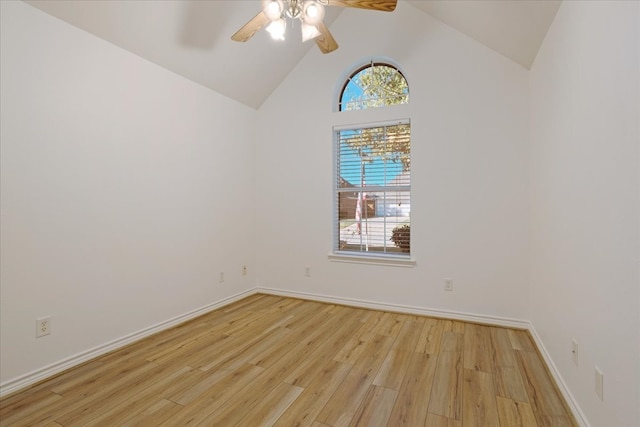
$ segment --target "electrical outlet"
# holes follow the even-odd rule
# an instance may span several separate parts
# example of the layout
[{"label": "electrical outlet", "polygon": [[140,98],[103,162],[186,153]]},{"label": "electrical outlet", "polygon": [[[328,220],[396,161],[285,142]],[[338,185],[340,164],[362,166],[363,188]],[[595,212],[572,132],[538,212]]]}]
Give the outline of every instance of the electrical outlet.
[{"label": "electrical outlet", "polygon": [[602,401],[604,401],[603,393],[604,379],[604,375],[602,371],[596,366],[595,369],[595,391],[597,395],[600,399]]},{"label": "electrical outlet", "polygon": [[308,266],[306,266],[305,269],[305,275],[306,277],[310,277],[311,275],[311,268]]},{"label": "electrical outlet", "polygon": [[242,276],[246,276],[248,271],[246,265],[243,265],[242,268]]},{"label": "electrical outlet", "polygon": [[444,279],[444,290],[447,291],[453,291],[453,280],[451,279]]},{"label": "electrical outlet", "polygon": [[224,272],[220,272],[219,278],[219,282],[221,282],[221,283],[225,281]]},{"label": "electrical outlet", "polygon": [[577,366],[578,366],[578,344],[576,340],[574,339],[572,339],[571,346],[571,355],[573,363]]},{"label": "electrical outlet", "polygon": [[36,338],[37,338],[48,335],[51,333],[51,320],[50,316],[49,316],[37,319],[36,320]]}]

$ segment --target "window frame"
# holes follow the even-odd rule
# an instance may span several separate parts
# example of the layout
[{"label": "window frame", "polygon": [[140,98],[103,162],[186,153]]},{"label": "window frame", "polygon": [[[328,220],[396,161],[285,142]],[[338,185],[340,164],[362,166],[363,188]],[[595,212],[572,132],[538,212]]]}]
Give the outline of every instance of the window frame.
[{"label": "window frame", "polygon": [[[340,132],[346,130],[353,130],[402,125],[408,124],[411,128],[411,120],[407,118],[400,119],[372,122],[360,123],[348,125],[336,125],[332,127],[333,141],[333,171],[332,175],[333,187],[333,217],[332,226],[333,230],[332,243],[332,249],[329,255],[329,259],[333,261],[366,264],[398,266],[399,267],[411,267],[415,266],[416,262],[412,251],[407,254],[401,253],[369,251],[363,251],[341,250],[340,247],[339,189],[338,185],[339,177]],[[412,187],[410,183],[408,188],[410,204],[412,199]],[[409,215],[409,223],[411,226],[411,212]],[[411,150],[408,155],[411,156]],[[411,177],[410,169],[409,173]]]},{"label": "window frame", "polygon": [[[344,78],[339,91],[335,105],[337,112],[345,113],[355,111],[362,111],[375,109],[392,106],[393,105],[405,105],[409,104],[410,98],[410,94],[408,81],[405,75],[399,67],[387,61],[377,61],[371,60],[370,62],[356,68]],[[369,102],[375,102],[377,98],[372,98],[362,99],[358,101],[362,108],[344,109],[345,105],[343,101],[343,97],[351,83],[358,84],[354,82],[354,78],[364,71],[375,67],[385,67],[395,70],[398,75],[400,75],[407,85],[406,102],[394,104],[369,107],[363,105]],[[350,103],[357,101],[349,101]]]},{"label": "window frame", "polygon": [[[333,110],[336,115],[332,130],[333,167],[332,172],[332,239],[329,260],[339,262],[392,266],[399,267],[414,267],[416,263],[414,256],[415,252],[413,243],[408,254],[403,253],[368,251],[364,252],[345,250],[340,250],[340,228],[338,163],[340,146],[339,137],[341,130],[354,129],[362,129],[380,126],[389,126],[406,123],[412,126],[410,117],[398,118],[398,111],[412,111],[404,110],[410,106],[410,91],[409,82],[401,67],[392,59],[384,57],[378,57],[359,62],[344,73],[335,86]],[[406,84],[406,97],[403,102],[368,106],[366,100],[362,102],[363,108],[343,109],[343,97],[352,80],[365,69],[378,66],[389,67],[397,72]],[[409,183],[409,205],[413,203],[413,192]],[[412,225],[412,214],[409,206],[409,224]],[[411,155],[413,146],[409,149],[409,162],[411,165]],[[412,174],[410,167],[409,173],[410,181]],[[376,103],[373,97],[368,100]]]}]

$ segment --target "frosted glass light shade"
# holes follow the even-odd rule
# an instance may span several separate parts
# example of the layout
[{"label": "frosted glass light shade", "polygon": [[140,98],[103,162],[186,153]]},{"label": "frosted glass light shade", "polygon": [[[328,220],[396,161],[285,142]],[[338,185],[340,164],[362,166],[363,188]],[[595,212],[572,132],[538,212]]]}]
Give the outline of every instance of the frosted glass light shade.
[{"label": "frosted glass light shade", "polygon": [[283,6],[282,1],[276,0],[269,0],[264,3],[263,10],[265,14],[271,21],[275,21],[281,18],[283,10]]},{"label": "frosted glass light shade", "polygon": [[319,30],[313,25],[302,23],[301,26],[302,37],[302,41],[305,42],[319,36],[321,34]]},{"label": "frosted glass light shade", "polygon": [[275,40],[284,40],[284,36],[286,28],[286,21],[281,18],[272,22],[267,26],[266,31],[270,33],[271,37]]},{"label": "frosted glass light shade", "polygon": [[304,3],[303,8],[303,15],[302,20],[306,23],[311,25],[315,25],[322,21],[324,17],[324,9],[321,4],[314,0],[309,0]]}]

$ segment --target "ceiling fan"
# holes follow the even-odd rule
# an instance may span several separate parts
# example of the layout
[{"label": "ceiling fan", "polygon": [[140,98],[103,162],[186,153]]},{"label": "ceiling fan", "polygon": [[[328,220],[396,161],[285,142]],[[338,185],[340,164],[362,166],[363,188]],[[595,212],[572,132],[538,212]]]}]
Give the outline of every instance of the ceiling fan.
[{"label": "ceiling fan", "polygon": [[324,12],[324,6],[331,6],[348,7],[390,12],[396,9],[397,0],[261,0],[262,10],[235,33],[231,38],[235,41],[246,42],[259,30],[267,24],[266,29],[274,39],[284,40],[284,36],[288,20],[292,23],[299,21],[302,34],[302,42],[315,39],[317,45],[324,54],[329,53],[339,48],[337,43],[323,22]]}]

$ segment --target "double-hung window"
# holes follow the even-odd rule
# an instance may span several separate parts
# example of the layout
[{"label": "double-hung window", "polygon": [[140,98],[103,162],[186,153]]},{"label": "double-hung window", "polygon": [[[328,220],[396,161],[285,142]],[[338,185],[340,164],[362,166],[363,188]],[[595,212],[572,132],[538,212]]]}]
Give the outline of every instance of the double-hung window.
[{"label": "double-hung window", "polygon": [[[411,200],[411,131],[409,119],[334,127],[335,165],[334,255],[343,256],[353,255],[364,258],[381,259],[409,259],[411,254],[410,226]],[[389,65],[372,63],[352,74],[345,84],[340,101],[340,111],[368,109],[408,102],[408,86],[403,76],[396,68]]]}]

